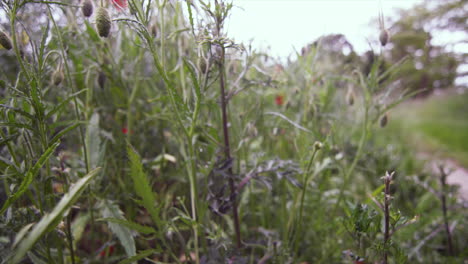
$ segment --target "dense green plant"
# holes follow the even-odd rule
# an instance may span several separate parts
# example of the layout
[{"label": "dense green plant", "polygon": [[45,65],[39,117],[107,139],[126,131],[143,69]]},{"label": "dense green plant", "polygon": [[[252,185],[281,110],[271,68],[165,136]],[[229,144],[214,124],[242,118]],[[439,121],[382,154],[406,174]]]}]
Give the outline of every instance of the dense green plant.
[{"label": "dense green plant", "polygon": [[[425,262],[427,250],[414,236],[426,235],[431,222],[442,214],[442,210],[423,205],[432,198],[419,182],[434,184],[404,147],[381,137],[392,117],[387,112],[411,95],[393,87],[389,78],[402,64],[383,67],[382,55],[376,56],[364,72],[354,52],[337,75],[327,56],[339,52],[326,44],[345,39],[340,35],[317,41],[295,60],[283,65],[268,56],[231,40],[225,30],[226,19],[236,6],[223,1],[117,1],[119,7],[108,1],[84,1],[77,4],[12,0],[1,3],[13,49],[1,51],[2,68],[0,109],[0,165],[1,173],[0,256],[4,262],[65,263],[134,263],[141,261],[161,263],[346,263],[352,253],[373,262],[388,259],[388,263]],[[449,234],[453,241],[451,257],[437,253],[437,259],[461,259],[464,253],[456,250],[464,240],[462,228]],[[449,208],[455,201],[447,199],[443,223],[449,226],[463,217],[463,213]],[[392,189],[389,180],[382,184],[380,177],[387,171],[397,171]],[[407,220],[404,216],[420,215],[420,221]],[[433,243],[443,245],[443,236],[437,236]]]}]

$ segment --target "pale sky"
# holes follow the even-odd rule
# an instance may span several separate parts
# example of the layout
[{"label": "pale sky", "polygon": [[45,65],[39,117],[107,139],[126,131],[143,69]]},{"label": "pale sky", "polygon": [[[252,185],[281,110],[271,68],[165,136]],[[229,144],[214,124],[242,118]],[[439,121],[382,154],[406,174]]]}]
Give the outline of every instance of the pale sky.
[{"label": "pale sky", "polygon": [[393,16],[395,8],[409,8],[424,0],[233,0],[235,6],[231,12],[231,16],[226,26],[227,35],[238,41],[248,43],[253,38],[253,47],[260,51],[270,47],[270,54],[276,57],[281,57],[283,60],[296,49],[298,51],[307,44],[312,42],[322,35],[333,33],[343,33],[354,47],[357,52],[361,53],[369,49],[368,38],[373,35],[375,41],[378,37],[379,25],[370,26],[371,19],[378,17],[380,8],[386,16]]}]

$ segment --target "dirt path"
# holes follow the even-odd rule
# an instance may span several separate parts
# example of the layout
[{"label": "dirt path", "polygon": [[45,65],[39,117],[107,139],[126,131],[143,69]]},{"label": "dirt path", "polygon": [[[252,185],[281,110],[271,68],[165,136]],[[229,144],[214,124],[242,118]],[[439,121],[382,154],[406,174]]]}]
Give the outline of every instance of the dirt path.
[{"label": "dirt path", "polygon": [[[459,193],[459,198],[465,201],[463,202],[468,202],[468,169],[461,167],[451,160],[445,160],[441,163],[445,165],[445,171],[449,172],[449,175],[447,177],[447,183],[452,185],[456,185],[460,186]],[[438,166],[442,161],[434,161],[430,163],[433,170],[435,174],[440,174]]]}]

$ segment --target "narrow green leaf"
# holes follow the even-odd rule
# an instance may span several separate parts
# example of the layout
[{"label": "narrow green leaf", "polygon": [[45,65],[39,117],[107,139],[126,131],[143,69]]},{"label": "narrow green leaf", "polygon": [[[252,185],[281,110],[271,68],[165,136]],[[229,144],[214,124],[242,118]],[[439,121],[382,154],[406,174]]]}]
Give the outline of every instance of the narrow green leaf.
[{"label": "narrow green leaf", "polygon": [[151,216],[154,222],[159,225],[159,213],[156,207],[156,201],[149,182],[145,173],[144,173],[140,156],[138,154],[130,144],[128,144],[127,149],[128,154],[131,168],[130,175],[133,181],[136,194],[142,199],[143,206],[147,209]]},{"label": "narrow green leaf", "polygon": [[59,140],[65,134],[79,126],[79,124],[78,123],[74,123],[69,126],[65,128],[55,135],[50,142],[53,143],[54,143]]},{"label": "narrow green leaf", "polygon": [[33,128],[30,126],[26,124],[20,123],[4,122],[0,122],[0,127],[7,127],[22,128],[29,129],[27,130],[33,131]]},{"label": "narrow green leaf", "polygon": [[185,59],[183,59],[185,69],[189,71],[190,77],[194,85],[197,98],[200,98],[201,96],[201,92],[199,82],[195,73],[194,69],[194,65],[189,61]]},{"label": "narrow green leaf", "polygon": [[17,192],[11,195],[7,200],[2,207],[1,211],[0,209],[0,214],[3,214],[8,207],[15,201],[27,190],[28,186],[32,183],[33,179],[37,174],[39,170],[40,170],[51,155],[59,145],[61,141],[58,141],[51,145],[42,155],[33,167],[29,169],[29,170],[20,185]]},{"label": "narrow green leaf", "polygon": [[46,119],[48,119],[54,114],[57,112],[63,107],[70,102],[73,98],[86,91],[86,89],[84,89],[80,91],[72,94],[64,100],[62,101],[50,111],[46,114]]},{"label": "narrow green leaf", "polygon": [[194,23],[192,10],[191,5],[191,1],[186,1],[189,17],[189,19],[192,31],[192,34],[195,35],[194,28]]},{"label": "narrow green leaf", "polygon": [[17,108],[2,104],[0,104],[0,107],[3,108],[13,111],[13,112],[21,115],[28,118],[28,119],[33,120],[36,118],[32,115],[21,109]]},{"label": "narrow green leaf", "polygon": [[152,254],[157,252],[157,250],[151,249],[147,250],[142,251],[138,254],[130,258],[120,261],[119,264],[130,264],[146,257],[151,255]]},{"label": "narrow green leaf", "polygon": [[156,233],[156,230],[153,228],[148,226],[144,226],[134,222],[127,220],[120,219],[114,218],[102,218],[104,219],[99,219],[96,221],[105,221],[114,223],[125,226],[126,227],[139,232],[139,233],[146,234],[151,234]]},{"label": "narrow green leaf", "polygon": [[95,175],[99,172],[100,168],[95,169],[79,180],[72,186],[68,193],[66,193],[52,211],[51,213],[44,215],[38,223],[34,227],[27,237],[21,240],[15,253],[15,254],[10,263],[19,263],[29,250],[32,248],[39,238],[43,236],[46,231],[51,229],[53,224],[58,224],[58,219],[62,218],[65,211],[69,209],[71,206],[81,194],[84,189],[88,185]]}]

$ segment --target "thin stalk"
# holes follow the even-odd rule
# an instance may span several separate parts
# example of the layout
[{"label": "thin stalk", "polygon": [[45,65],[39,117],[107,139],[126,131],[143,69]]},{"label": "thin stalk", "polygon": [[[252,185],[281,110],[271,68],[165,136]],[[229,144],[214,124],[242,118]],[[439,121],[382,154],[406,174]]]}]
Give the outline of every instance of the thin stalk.
[{"label": "thin stalk", "polygon": [[390,218],[389,206],[390,202],[390,185],[391,179],[390,175],[387,174],[384,178],[385,189],[384,190],[384,245],[383,260],[383,264],[387,264],[388,260],[388,245],[390,238],[390,232],[389,228]]},{"label": "thin stalk", "polygon": [[362,125],[362,129],[360,141],[358,147],[358,149],[351,165],[348,170],[347,170],[344,178],[343,185],[341,186],[339,194],[338,199],[333,210],[333,215],[335,215],[338,208],[343,197],[344,190],[345,188],[348,184],[350,176],[354,170],[362,154],[364,144],[367,137],[368,121],[369,121],[368,112],[368,107],[366,102],[364,117],[364,120]]},{"label": "thin stalk", "polygon": [[[224,148],[225,156],[227,160],[231,160],[230,148],[229,135],[227,115],[227,104],[226,97],[225,68],[225,47],[221,45],[220,48],[221,51],[219,65],[219,75],[221,95],[221,102],[222,118],[223,126],[224,144]],[[236,238],[236,244],[239,249],[241,246],[241,239],[239,218],[237,208],[236,195],[237,197],[236,189],[234,184],[232,166],[228,170],[228,174],[230,175],[229,182],[231,193],[232,212],[233,212],[234,223]],[[220,24],[217,22],[218,32],[220,32]]]},{"label": "thin stalk", "polygon": [[441,194],[440,192],[440,197],[442,204],[443,217],[444,221],[444,226],[446,234],[447,240],[447,249],[450,256],[454,256],[454,251],[453,247],[451,234],[448,221],[447,211],[448,211],[446,203],[446,191],[447,187],[446,180],[447,175],[444,170],[442,166],[440,166],[439,169],[441,173],[440,181],[442,189]]},{"label": "thin stalk", "polygon": [[295,238],[297,234],[301,234],[302,226],[303,210],[304,204],[307,188],[308,185],[311,177],[311,170],[312,164],[314,160],[319,149],[319,148],[314,147],[314,149],[310,159],[307,165],[306,171],[304,172],[303,177],[303,184],[301,194],[299,209],[299,217],[297,223],[297,229],[295,233],[294,231],[293,238],[294,248],[294,252],[298,251],[297,250],[298,243],[298,239],[295,239]]}]

